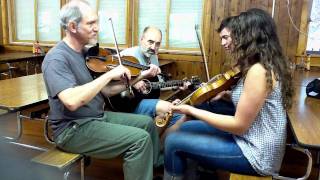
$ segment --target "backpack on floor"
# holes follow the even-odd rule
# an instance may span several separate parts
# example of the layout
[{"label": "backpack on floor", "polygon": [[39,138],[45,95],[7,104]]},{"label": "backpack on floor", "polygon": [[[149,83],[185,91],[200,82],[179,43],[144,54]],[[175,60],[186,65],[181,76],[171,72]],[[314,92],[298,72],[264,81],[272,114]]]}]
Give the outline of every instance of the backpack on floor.
[{"label": "backpack on floor", "polygon": [[319,99],[320,99],[320,78],[316,78],[318,79],[315,79],[308,83],[306,89],[306,93],[308,97],[313,97]]}]

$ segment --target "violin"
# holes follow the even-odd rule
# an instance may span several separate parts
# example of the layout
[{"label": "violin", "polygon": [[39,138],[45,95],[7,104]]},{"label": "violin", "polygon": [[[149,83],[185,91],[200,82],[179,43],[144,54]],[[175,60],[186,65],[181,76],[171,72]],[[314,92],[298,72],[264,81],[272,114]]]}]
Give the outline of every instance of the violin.
[{"label": "violin", "polygon": [[[224,73],[216,76],[211,79],[204,85],[200,87],[193,92],[181,101],[180,103],[176,104],[177,105],[188,103],[191,105],[197,105],[202,103],[217,95],[219,93],[223,91],[227,90],[233,85],[237,83],[241,76],[241,72],[239,68],[235,67],[235,68],[231,69]],[[159,127],[164,127],[168,125],[168,121],[170,121],[172,116],[172,112],[168,112],[162,117],[158,116],[155,118],[156,124]]]},{"label": "violin", "polygon": [[[92,71],[96,73],[101,73],[109,71],[119,65],[119,61],[117,57],[113,55],[108,55],[106,56],[87,56],[86,59],[86,64],[88,68]],[[123,56],[121,57],[122,65],[124,66],[130,70],[132,76],[137,76],[139,75],[141,71],[146,70],[150,68],[149,66],[141,65],[137,59],[135,57],[131,56]]]},{"label": "violin", "polygon": [[192,94],[192,95],[189,100],[191,105],[197,105],[202,103],[215,96],[219,93],[225,90],[228,90],[232,85],[236,84],[239,79],[240,79],[241,73],[239,68],[235,67],[236,68],[231,69],[224,73],[216,76],[211,79],[204,85],[200,87],[195,91]]},{"label": "violin", "polygon": [[132,76],[137,76],[139,75],[141,70],[146,70],[150,68],[149,66],[145,66],[140,64],[138,60],[135,57],[131,56],[120,56],[120,54],[119,50],[114,31],[112,20],[110,17],[109,19],[112,29],[113,35],[116,51],[112,49],[100,48],[98,43],[94,46],[88,49],[87,53],[86,62],[87,67],[93,72],[96,73],[102,73],[107,72],[111,70],[119,65],[123,65],[130,70]]},{"label": "violin", "polygon": [[[119,61],[115,51],[114,49],[105,48],[101,48],[99,47],[99,43],[97,43],[97,45],[92,47],[88,49],[88,52],[86,58],[86,67],[94,73],[96,73],[100,74],[108,71],[114,68],[118,65],[119,65]],[[151,67],[145,65],[141,65],[138,59],[133,56],[121,56],[121,60],[122,64],[123,65],[127,68],[128,68],[131,73],[132,76],[135,77],[139,75],[141,71],[147,70]],[[163,73],[158,74],[164,77],[170,76],[164,73]]]}]

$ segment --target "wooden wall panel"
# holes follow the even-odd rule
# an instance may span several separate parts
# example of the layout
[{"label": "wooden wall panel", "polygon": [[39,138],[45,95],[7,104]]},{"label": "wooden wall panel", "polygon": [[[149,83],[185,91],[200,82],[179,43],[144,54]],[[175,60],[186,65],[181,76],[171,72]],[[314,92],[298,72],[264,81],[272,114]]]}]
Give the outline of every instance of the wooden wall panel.
[{"label": "wooden wall panel", "polygon": [[[222,19],[228,16],[235,15],[250,8],[260,8],[266,10],[271,14],[272,12],[272,6],[273,0],[206,0],[205,5],[205,18],[202,32],[208,61],[210,76],[212,76],[227,70],[232,62],[232,58],[226,53],[221,45],[219,34],[216,31]],[[287,0],[275,0],[274,18],[278,29],[278,33],[285,55],[293,59],[295,55],[303,53],[307,43],[307,37],[296,31],[290,22],[287,7]],[[205,77],[203,74],[204,73],[203,64],[200,59],[199,53],[194,54],[185,55],[177,54],[161,54],[159,59],[169,59],[177,61],[176,67],[171,70],[177,71],[176,76],[179,77],[185,75],[189,77],[193,75],[197,75]],[[307,32],[308,20],[310,13],[312,2],[312,0],[290,0],[290,10],[294,22],[302,32]],[[0,44],[7,44],[8,35],[6,32],[8,28],[1,26],[0,31],[3,38],[0,40]],[[30,47],[24,47],[11,45],[6,47],[6,49],[13,50],[31,50]],[[0,15],[2,14],[2,22],[7,19],[7,15],[3,11]],[[2,9],[6,6],[6,0],[0,0]],[[1,23],[1,15],[0,17],[0,25],[6,24],[8,23]]]},{"label": "wooden wall panel", "polygon": [[[299,35],[299,31],[295,28],[295,25],[298,29],[301,19],[301,14],[295,13],[293,12],[301,12],[302,10],[302,1],[292,1],[292,4],[290,4],[290,14],[292,18],[292,23],[290,20],[290,23],[288,37],[287,51],[286,53],[288,57],[292,61],[294,61],[298,44]],[[292,24],[293,23],[295,24]]]},{"label": "wooden wall panel", "polygon": [[[260,8],[266,10],[272,15],[272,10],[273,0],[212,0],[211,5],[210,25],[205,25],[207,29],[204,33],[203,37],[209,37],[209,39],[204,39],[206,45],[210,45],[207,51],[210,77],[228,70],[233,61],[230,55],[226,54],[221,44],[219,35],[216,31],[223,19],[228,16],[237,15],[241,12],[253,8]],[[274,19],[277,26],[278,35],[285,55],[293,60],[296,54],[300,54],[297,51],[306,47],[306,37],[298,32],[291,23],[289,18],[286,0],[275,1],[274,15]],[[310,15],[310,11],[312,0],[290,0],[290,7],[291,15],[295,24],[304,31],[308,24],[307,19]],[[192,64],[189,59],[188,62],[182,61],[177,61],[176,66],[172,70],[177,72],[175,78],[179,78],[183,75],[190,77],[193,75],[197,75],[201,77],[205,78],[203,63],[195,59]],[[165,57],[169,59],[169,56]],[[173,59],[178,60],[175,57]]]},{"label": "wooden wall panel", "polygon": [[211,75],[220,73],[220,69],[222,69],[222,60],[225,54],[220,44],[221,44],[219,35],[214,31],[219,27],[220,23],[225,16],[226,16],[225,13],[226,1],[222,0],[216,0],[216,1],[213,5],[212,10],[211,33],[213,33],[213,38],[209,40],[210,42],[210,56],[208,60],[210,65],[209,70]]},{"label": "wooden wall panel", "polygon": [[7,19],[7,12],[3,11],[7,9],[7,4],[6,0],[0,0],[1,2],[1,12],[2,10],[1,15],[1,29],[0,31],[2,32],[1,37],[2,39],[1,40],[4,45],[8,43],[8,35],[7,30],[8,32]]},{"label": "wooden wall panel", "polygon": [[[302,9],[300,17],[301,17],[300,26],[298,26],[302,32],[307,33],[308,31],[308,26],[310,18],[311,11],[312,5],[313,0],[303,0],[302,7]],[[307,35],[305,34],[301,34],[303,35],[299,35],[299,39],[298,40],[296,54],[298,55],[302,55],[305,51],[307,44]]]},{"label": "wooden wall panel", "polygon": [[[287,11],[287,5],[286,7],[287,2],[285,1],[279,1],[279,9],[278,22],[277,26],[278,34],[281,44],[283,48],[284,53],[288,52],[287,51],[288,42],[289,34],[289,29],[290,25],[289,18]],[[281,25],[278,24],[281,23]]]}]

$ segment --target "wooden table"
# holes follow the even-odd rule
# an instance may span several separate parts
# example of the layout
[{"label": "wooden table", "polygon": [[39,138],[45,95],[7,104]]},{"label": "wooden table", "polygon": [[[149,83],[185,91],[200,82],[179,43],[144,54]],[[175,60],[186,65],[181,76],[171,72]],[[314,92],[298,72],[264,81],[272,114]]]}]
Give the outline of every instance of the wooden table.
[{"label": "wooden table", "polygon": [[[309,82],[316,78],[320,78],[320,69],[316,67],[312,67],[310,71],[302,70],[296,70],[293,77],[294,83],[294,87],[295,91],[293,99],[293,104],[292,108],[288,111],[289,123],[293,133],[295,139],[298,146],[303,148],[316,150],[318,153],[318,157],[316,161],[319,161],[320,139],[320,99],[311,98],[306,96],[306,87]],[[312,160],[310,152],[307,153],[308,150],[301,151],[309,156],[309,166],[312,165]],[[311,169],[309,167],[305,176],[309,176]],[[318,179],[320,180],[320,176],[318,174],[319,178]]]},{"label": "wooden table", "polygon": [[48,99],[43,78],[42,73],[41,74],[37,74],[15,78],[3,80],[0,81],[0,108],[11,111],[20,111],[34,105],[48,101]]},{"label": "wooden table", "polygon": [[320,99],[311,98],[306,96],[306,85],[311,81],[316,78],[320,77],[320,68],[313,68],[309,71],[303,70],[299,70],[295,71],[294,76],[294,83],[295,93],[293,99],[293,104],[292,108],[288,112],[289,120],[293,133],[298,144],[303,147],[310,148],[315,148],[320,149]]},{"label": "wooden table", "polygon": [[[33,108],[38,105],[43,104],[47,104],[48,98],[43,78],[42,74],[33,74],[35,75],[24,76],[16,78],[8,79],[4,80],[0,80],[0,108],[6,110],[10,112],[17,112],[17,135],[14,137],[5,137],[6,139],[10,139],[11,141],[15,141],[19,140],[22,134],[22,119],[25,118],[30,119],[30,117],[25,116],[21,114],[22,111],[31,108]],[[35,149],[43,150],[44,149],[36,147]],[[14,143],[17,144],[19,143]]]},{"label": "wooden table", "polygon": [[42,58],[46,55],[42,54],[34,54],[31,52],[7,52],[3,53],[0,53],[0,63],[7,63],[23,61],[32,59],[41,58]]},{"label": "wooden table", "polygon": [[[8,52],[0,53],[0,64],[9,64],[15,62],[21,62],[25,61],[26,63],[26,73],[28,76],[29,70],[29,64],[30,62],[39,63],[41,64],[40,60],[41,62],[46,54],[34,54],[31,52],[26,52],[20,51],[22,52],[11,51],[13,52]],[[36,70],[35,68],[35,72],[36,74]]]}]

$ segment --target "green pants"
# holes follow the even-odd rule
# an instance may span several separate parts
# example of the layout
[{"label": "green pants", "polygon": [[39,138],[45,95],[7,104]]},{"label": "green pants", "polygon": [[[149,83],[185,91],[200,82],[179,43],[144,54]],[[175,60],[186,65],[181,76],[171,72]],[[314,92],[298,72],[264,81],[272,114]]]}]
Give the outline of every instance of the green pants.
[{"label": "green pants", "polygon": [[56,139],[57,146],[68,152],[78,153],[101,159],[107,159],[122,156],[124,161],[123,168],[125,180],[151,180],[153,176],[153,165],[158,165],[159,155],[159,135],[152,119],[148,116],[125,113],[111,112],[105,112],[104,117],[95,119],[91,121],[77,121],[70,127],[64,130]]}]

